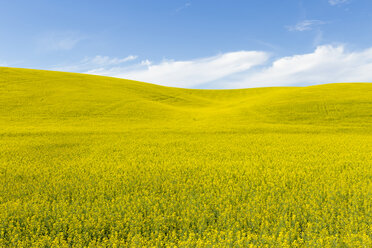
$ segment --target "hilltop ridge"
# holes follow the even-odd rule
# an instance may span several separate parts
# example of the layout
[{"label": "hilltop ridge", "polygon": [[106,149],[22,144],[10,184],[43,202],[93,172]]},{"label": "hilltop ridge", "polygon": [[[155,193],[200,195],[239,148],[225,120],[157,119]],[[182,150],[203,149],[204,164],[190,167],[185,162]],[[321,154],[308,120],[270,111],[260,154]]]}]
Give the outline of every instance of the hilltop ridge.
[{"label": "hilltop ridge", "polygon": [[168,128],[195,127],[241,127],[260,124],[265,125],[270,124],[353,126],[369,126],[372,122],[372,84],[364,83],[353,83],[331,84],[303,87],[287,87],[257,88],[230,90],[202,90],[175,88],[122,79],[82,74],[25,69],[5,68],[0,68],[0,126],[9,125],[9,121],[13,127],[48,127],[50,123],[58,122],[62,125],[74,127],[80,126],[99,127],[118,126],[130,128],[163,126]]}]

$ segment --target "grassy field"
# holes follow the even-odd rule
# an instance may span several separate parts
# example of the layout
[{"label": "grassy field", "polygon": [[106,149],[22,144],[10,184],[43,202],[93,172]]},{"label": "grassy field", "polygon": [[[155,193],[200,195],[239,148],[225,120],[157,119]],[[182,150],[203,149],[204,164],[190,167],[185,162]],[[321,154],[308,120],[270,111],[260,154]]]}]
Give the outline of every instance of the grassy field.
[{"label": "grassy field", "polygon": [[164,87],[127,80],[77,74],[20,69],[0,68],[0,247],[372,247],[372,84],[334,84],[306,87],[287,87],[232,90],[195,90]]}]

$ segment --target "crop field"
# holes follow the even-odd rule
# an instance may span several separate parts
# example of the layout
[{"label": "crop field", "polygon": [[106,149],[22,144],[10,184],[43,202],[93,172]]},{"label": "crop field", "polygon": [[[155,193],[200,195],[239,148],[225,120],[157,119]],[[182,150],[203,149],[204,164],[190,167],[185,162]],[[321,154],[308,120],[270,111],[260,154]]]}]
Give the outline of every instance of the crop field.
[{"label": "crop field", "polygon": [[0,68],[0,247],[372,247],[372,83],[332,84],[307,87],[286,87],[233,90],[199,90],[171,88],[127,80],[79,74],[20,69]]}]

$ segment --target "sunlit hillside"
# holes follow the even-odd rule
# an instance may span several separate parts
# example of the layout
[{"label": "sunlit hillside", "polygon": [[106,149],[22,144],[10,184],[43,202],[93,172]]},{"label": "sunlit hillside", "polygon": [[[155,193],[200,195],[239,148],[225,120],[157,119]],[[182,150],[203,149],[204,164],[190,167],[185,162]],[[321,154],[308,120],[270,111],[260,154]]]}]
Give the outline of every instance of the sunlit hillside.
[{"label": "sunlit hillside", "polygon": [[[372,122],[371,108],[372,85],[368,84],[334,84],[306,87],[290,87],[262,88],[235,90],[195,90],[165,87],[127,80],[78,74],[20,69],[0,68],[1,93],[1,120],[6,122],[6,128],[19,128],[24,125],[27,129],[33,127],[38,129],[47,128],[73,127],[78,128],[102,128],[111,130],[117,128],[157,128],[161,127],[172,128],[195,128],[204,127],[232,128],[266,124],[289,124],[296,125],[301,124],[369,126]],[[8,125],[8,121],[12,121],[12,125]]]},{"label": "sunlit hillside", "polygon": [[41,247],[227,247],[365,247],[372,247],[372,168],[372,84],[364,83],[331,84],[305,87],[283,87],[230,90],[201,90],[174,88],[121,79],[80,74],[9,68],[0,68],[0,247]]}]

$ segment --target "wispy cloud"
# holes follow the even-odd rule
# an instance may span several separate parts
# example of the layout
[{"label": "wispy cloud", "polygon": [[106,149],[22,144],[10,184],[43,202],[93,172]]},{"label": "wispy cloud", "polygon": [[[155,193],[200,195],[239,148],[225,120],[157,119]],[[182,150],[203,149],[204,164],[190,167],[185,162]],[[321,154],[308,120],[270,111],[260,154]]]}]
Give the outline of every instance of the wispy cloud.
[{"label": "wispy cloud", "polygon": [[318,46],[322,43],[323,39],[323,32],[321,30],[317,30],[315,36],[313,40],[313,45],[314,47]]},{"label": "wispy cloud", "polygon": [[329,2],[328,0],[329,4],[333,6],[338,5],[349,2],[351,0],[329,0]]},{"label": "wispy cloud", "polygon": [[115,65],[123,63],[128,61],[135,60],[137,57],[138,56],[130,55],[124,58],[112,58],[108,56],[102,56],[98,55],[92,59],[85,59],[84,62],[99,65],[106,66],[111,65]]},{"label": "wispy cloud", "polygon": [[242,88],[257,87],[303,85],[342,82],[372,82],[372,48],[360,51],[348,51],[344,45],[323,45],[317,47],[312,53],[300,54],[274,59],[270,57],[269,53],[260,51],[242,51],[225,53],[210,57],[181,61],[167,60],[156,63],[148,60],[144,60],[133,63],[136,56],[129,56],[125,58],[113,58],[98,56],[94,58],[85,59],[79,64],[69,68],[65,67],[64,71],[71,71],[129,79],[170,86],[192,88]]},{"label": "wispy cloud", "polygon": [[191,3],[190,2],[186,2],[186,3],[175,10],[175,12],[179,12],[190,7],[191,5]]},{"label": "wispy cloud", "polygon": [[234,81],[226,82],[226,88],[235,88],[273,86],[299,85],[344,82],[372,82],[372,48],[361,51],[349,52],[342,46],[324,45],[316,48],[314,52],[306,54],[296,55],[280,58],[276,60],[270,65],[256,72],[248,72],[238,78]]},{"label": "wispy cloud", "polygon": [[37,42],[39,50],[54,51],[64,51],[71,50],[77,46],[79,42],[81,42],[84,38],[83,36],[76,32],[68,31],[64,32],[50,32],[42,35],[37,38]]},{"label": "wispy cloud", "polygon": [[101,68],[87,71],[87,73],[125,78],[171,86],[184,87],[196,87],[199,85],[204,84],[251,69],[255,66],[264,64],[270,56],[267,53],[258,51],[240,51],[216,55],[216,56],[199,59],[184,61],[176,61],[170,60],[155,64],[152,63],[147,60],[143,61],[139,64],[129,67],[115,67],[108,70],[102,70]]},{"label": "wispy cloud", "polygon": [[311,30],[315,27],[318,26],[325,24],[325,22],[320,20],[305,20],[303,21],[302,21],[293,26],[287,26],[287,29],[290,31],[301,31],[299,32]]},{"label": "wispy cloud", "polygon": [[96,70],[99,69],[106,70],[111,67],[120,65],[133,60],[137,59],[137,56],[133,55],[129,55],[129,56],[122,58],[120,58],[105,56],[98,55],[94,57],[87,57],[76,63],[74,63],[67,65],[58,65],[54,66],[51,68],[52,70],[69,71],[83,72],[88,70],[92,70],[93,67],[95,71]]}]

